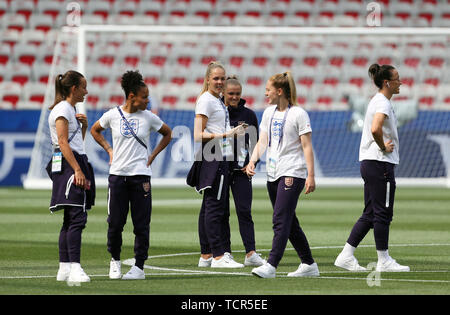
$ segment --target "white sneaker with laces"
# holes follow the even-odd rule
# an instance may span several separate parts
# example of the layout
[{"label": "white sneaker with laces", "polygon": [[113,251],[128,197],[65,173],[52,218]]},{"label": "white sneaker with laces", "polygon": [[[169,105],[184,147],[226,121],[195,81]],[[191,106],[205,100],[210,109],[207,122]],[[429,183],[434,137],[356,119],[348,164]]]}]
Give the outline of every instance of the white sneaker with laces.
[{"label": "white sneaker with laces", "polygon": [[85,273],[80,264],[81,263],[71,263],[69,276],[68,277],[67,281],[73,283],[90,282],[90,280],[89,276]]},{"label": "white sneaker with laces", "polygon": [[274,267],[270,264],[266,262],[264,265],[252,269],[252,274],[253,274],[261,278],[275,278],[276,274],[276,268]]},{"label": "white sneaker with laces", "polygon": [[109,278],[112,279],[119,279],[122,277],[121,268],[121,261],[117,261],[112,258],[110,262]]},{"label": "white sneaker with laces", "polygon": [[57,281],[66,281],[68,278],[70,273],[71,267],[71,263],[69,262],[60,262],[59,264],[59,268],[57,274],[57,278],[56,276]]},{"label": "white sneaker with laces", "polygon": [[141,280],[145,279],[145,274],[143,270],[138,267],[134,265],[133,265],[129,271],[121,278],[124,280]]},{"label": "white sneaker with laces", "polygon": [[255,252],[249,257],[245,256],[244,266],[260,266],[264,265],[267,261],[265,259],[261,258],[261,254],[259,254]]},{"label": "white sneaker with laces", "polygon": [[351,255],[352,256],[347,256],[341,253],[337,256],[337,257],[334,263],[335,266],[351,271],[366,271],[367,269],[363,267],[358,264],[358,261],[355,256]]},{"label": "white sneaker with laces", "polygon": [[318,267],[316,263],[309,265],[301,263],[296,271],[287,274],[288,277],[316,277],[320,275]]},{"label": "white sneaker with laces", "polygon": [[404,266],[399,264],[391,257],[390,256],[388,260],[382,261],[379,260],[377,263],[376,271],[381,272],[407,272],[411,271],[409,266]]},{"label": "white sneaker with laces", "polygon": [[245,266],[242,264],[238,263],[232,259],[232,257],[229,253],[225,253],[222,258],[218,259],[218,260],[213,258],[211,262],[211,268],[242,268]]},{"label": "white sneaker with laces", "polygon": [[198,263],[198,267],[211,267],[212,260],[213,258],[211,257],[207,259],[205,259],[201,257],[200,258]]}]

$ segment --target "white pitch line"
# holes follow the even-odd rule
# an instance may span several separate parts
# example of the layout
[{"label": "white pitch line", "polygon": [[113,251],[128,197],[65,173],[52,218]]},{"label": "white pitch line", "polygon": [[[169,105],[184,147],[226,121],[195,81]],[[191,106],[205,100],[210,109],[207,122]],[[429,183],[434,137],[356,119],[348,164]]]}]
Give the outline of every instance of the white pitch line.
[{"label": "white pitch line", "polygon": [[[203,275],[207,274],[212,275],[227,275],[252,276],[251,272],[232,272],[197,270],[183,269],[167,268],[148,265],[144,265],[144,268],[153,270],[168,271],[167,273],[146,273],[146,276],[180,275]],[[448,280],[431,280],[409,279],[379,279],[385,281],[414,282],[448,283],[450,283]],[[0,276],[0,279],[28,279],[51,278],[55,278],[55,276],[41,275],[43,276]],[[149,256],[148,259],[171,257],[193,255],[199,255],[199,252],[190,252],[186,253],[180,253]],[[434,246],[450,246],[450,244],[441,244],[434,243],[430,244],[391,244],[388,246],[395,247]],[[321,276],[316,279],[332,279],[355,280],[367,280],[367,278],[349,277],[343,277]],[[408,273],[446,273],[450,272],[449,270],[437,270],[425,271],[411,271]],[[327,249],[342,248],[342,246],[334,245],[332,246],[319,246],[311,247],[311,249]],[[320,274],[352,273],[348,271],[325,271]],[[125,265],[134,265],[134,258],[127,259],[122,262]],[[287,272],[281,272],[276,274],[280,277],[287,277]],[[105,277],[108,275],[88,275],[92,277]],[[358,247],[375,247],[375,245],[361,245]],[[270,251],[270,249],[260,249],[257,251]],[[245,250],[237,250],[236,252],[245,252]],[[294,250],[294,248],[286,248],[286,250]],[[366,272],[358,272],[362,274]]]}]

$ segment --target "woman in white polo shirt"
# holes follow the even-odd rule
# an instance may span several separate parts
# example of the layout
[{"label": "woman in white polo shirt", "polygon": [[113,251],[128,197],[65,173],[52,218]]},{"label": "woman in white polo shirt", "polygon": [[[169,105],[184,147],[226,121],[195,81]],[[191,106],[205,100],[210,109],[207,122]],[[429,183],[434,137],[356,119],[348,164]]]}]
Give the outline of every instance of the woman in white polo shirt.
[{"label": "woman in white polo shirt", "polygon": [[306,236],[301,228],[295,212],[300,193],[305,187],[305,194],[315,191],[314,166],[314,159],[311,136],[311,129],[309,117],[306,111],[297,105],[296,87],[290,71],[270,77],[266,85],[266,96],[270,105],[264,112],[260,126],[260,137],[246,168],[247,175],[254,176],[255,163],[267,149],[266,161],[268,193],[274,209],[273,218],[273,226],[274,234],[271,251],[267,263],[252,270],[253,274],[263,278],[275,278],[276,269],[283,255],[289,238],[301,261],[299,268],[287,275],[291,277],[318,276],[319,272],[317,265],[314,261]]},{"label": "woman in white polo shirt", "polygon": [[[114,279],[145,279],[143,268],[145,261],[148,257],[150,224],[152,205],[151,188],[151,178],[152,172],[150,167],[154,159],[171,141],[171,129],[157,116],[147,109],[149,90],[138,71],[128,71],[122,76],[121,84],[125,94],[126,101],[124,105],[113,108],[108,111],[91,127],[91,135],[110,156],[110,168],[108,182],[108,250],[111,254],[109,278]],[[135,240],[135,265],[131,267],[130,271],[122,277],[120,256],[122,241],[122,233],[127,217],[130,208],[134,228]],[[164,136],[150,154],[147,147],[150,133],[156,131]],[[100,132],[111,127],[113,146],[112,148]]]},{"label": "woman in white polo shirt", "polygon": [[352,271],[362,271],[366,269],[360,266],[354,254],[356,248],[372,227],[373,228],[378,259],[376,271],[410,271],[409,267],[398,264],[388,253],[389,226],[392,220],[394,200],[396,186],[394,170],[399,161],[399,139],[397,129],[397,120],[390,99],[394,94],[398,94],[401,83],[398,72],[393,66],[373,64],[368,71],[370,76],[379,90],[370,101],[366,112],[359,152],[360,170],[364,183],[364,193],[365,207],[362,215],[355,224],[343,249],[336,259],[334,265]]}]

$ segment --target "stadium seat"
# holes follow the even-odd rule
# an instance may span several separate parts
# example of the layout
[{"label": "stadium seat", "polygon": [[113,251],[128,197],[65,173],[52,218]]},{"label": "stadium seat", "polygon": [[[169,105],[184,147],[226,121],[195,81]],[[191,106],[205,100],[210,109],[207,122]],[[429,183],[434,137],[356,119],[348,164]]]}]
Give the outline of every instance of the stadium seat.
[{"label": "stadium seat", "polygon": [[66,7],[57,1],[47,0],[39,0],[38,2],[37,0],[36,8],[37,12],[41,15],[46,15],[50,16],[54,20],[56,20],[59,15],[67,13],[66,12]]},{"label": "stadium seat", "polygon": [[23,101],[28,102],[33,102],[43,104],[45,98],[45,94],[47,86],[48,85],[38,82],[31,82],[27,84],[23,87],[23,91],[24,95]]},{"label": "stadium seat", "polygon": [[33,0],[23,0],[21,1],[14,1],[10,2],[10,12],[14,14],[19,15],[24,17],[27,22],[29,18],[33,13],[35,9],[35,5]]},{"label": "stadium seat", "polygon": [[113,81],[111,74],[112,70],[113,69],[109,67],[105,67],[104,65],[94,62],[88,62],[86,68],[91,70],[87,73],[87,75],[89,83],[91,82],[101,87],[105,88],[107,87],[109,83]]},{"label": "stadium seat", "polygon": [[19,63],[15,63],[17,64],[12,65],[11,70],[12,72],[10,78],[11,81],[19,84],[23,86],[31,80],[31,67]]},{"label": "stadium seat", "polygon": [[0,65],[6,66],[10,61],[11,57],[11,50],[10,46],[6,45],[0,45]]},{"label": "stadium seat", "polygon": [[124,42],[119,48],[117,52],[117,62],[121,65],[122,65],[133,68],[138,68],[142,54],[142,47],[137,44],[136,44],[129,42]]},{"label": "stadium seat", "polygon": [[417,95],[418,100],[419,108],[425,109],[429,109],[433,107],[433,105],[436,101],[438,93],[437,92],[437,88],[431,85],[423,84],[419,85],[416,85],[414,94]]},{"label": "stadium seat", "polygon": [[101,108],[104,101],[105,101],[104,97],[105,93],[104,89],[106,88],[103,85],[97,84],[93,81],[89,82],[87,87],[88,93],[85,97],[85,104],[87,109],[96,109]]},{"label": "stadium seat", "polygon": [[156,45],[147,45],[147,46],[144,53],[144,62],[146,63],[150,63],[157,66],[163,67],[165,64],[167,60],[169,53],[169,49],[165,46],[158,43],[154,44]]},{"label": "stadium seat", "polygon": [[317,13],[317,8],[315,4],[313,2],[309,1],[290,1],[288,5],[288,12],[289,12],[294,15],[297,16],[301,17],[305,19],[308,19],[313,15]]},{"label": "stadium seat", "polygon": [[5,13],[0,21],[1,25],[0,29],[1,28],[2,29],[14,30],[19,32],[23,31],[26,27],[27,26],[27,22],[25,16],[17,14],[10,13]]},{"label": "stadium seat", "polygon": [[187,14],[193,16],[197,16],[201,17],[206,20],[208,20],[213,13],[214,11],[213,5],[210,1],[202,0],[204,1],[200,1],[196,0],[198,1],[189,1],[187,4]]},{"label": "stadium seat", "polygon": [[134,16],[137,11],[138,6],[138,2],[133,0],[128,0],[124,1],[115,1],[112,6],[112,11],[110,11],[114,14],[130,16]]},{"label": "stadium seat", "polygon": [[102,16],[105,19],[107,19],[109,14],[113,11],[112,10],[110,2],[105,0],[102,0],[98,1],[91,1],[87,2],[86,9],[83,11],[89,14],[98,15]]},{"label": "stadium seat", "polygon": [[50,65],[43,63],[35,62],[32,67],[32,77],[34,82],[38,82],[46,84],[48,83],[48,81],[50,70]]},{"label": "stadium seat", "polygon": [[103,106],[110,107],[116,106],[124,104],[125,100],[125,95],[120,85],[120,83],[115,82],[111,82],[110,84],[106,86],[103,90],[105,93],[105,105]]},{"label": "stadium seat", "polygon": [[0,84],[0,91],[2,91],[2,102],[9,104],[9,105],[11,109],[15,109],[17,104],[21,98],[22,90],[22,88],[20,84],[13,82],[3,82],[1,83]]},{"label": "stadium seat", "polygon": [[148,16],[151,16],[158,20],[163,13],[165,8],[165,6],[163,2],[159,1],[140,1],[137,8],[138,12],[139,12]]},{"label": "stadium seat", "polygon": [[147,85],[156,86],[161,82],[163,73],[163,68],[159,66],[157,66],[153,64],[147,64],[149,63],[145,64],[141,64],[140,68],[139,69],[144,79],[144,81]]},{"label": "stadium seat", "polygon": [[30,67],[31,67],[36,60],[40,58],[38,55],[39,51],[32,45],[22,43],[14,46],[14,54],[16,62],[26,65]]},{"label": "stadium seat", "polygon": [[234,1],[227,1],[220,3],[221,4],[216,7],[216,14],[227,17],[232,20],[234,20],[237,16],[242,15],[243,12],[245,8],[244,8],[242,4]]},{"label": "stadium seat", "polygon": [[46,33],[51,30],[54,26],[54,20],[51,15],[47,15],[33,14],[29,19],[29,25],[30,29],[38,30],[43,32]]}]

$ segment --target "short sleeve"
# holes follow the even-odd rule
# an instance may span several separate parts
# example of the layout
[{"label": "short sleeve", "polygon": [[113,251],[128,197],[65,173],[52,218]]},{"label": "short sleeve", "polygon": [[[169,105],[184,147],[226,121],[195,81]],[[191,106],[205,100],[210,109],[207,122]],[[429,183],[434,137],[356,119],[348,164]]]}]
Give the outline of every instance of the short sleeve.
[{"label": "short sleeve", "polygon": [[204,115],[209,118],[211,117],[211,112],[212,106],[209,106],[209,101],[205,94],[204,94],[200,96],[197,102],[195,109],[195,113],[196,115],[201,114],[199,115]]},{"label": "short sleeve", "polygon": [[298,134],[300,136],[307,133],[312,132],[310,120],[309,116],[307,112],[303,110],[302,109],[299,113],[298,117],[297,115]]},{"label": "short sleeve", "polygon": [[260,128],[260,132],[264,132],[268,133],[269,131],[269,112],[272,107],[268,107],[263,113],[263,114],[260,125],[259,130]]},{"label": "short sleeve", "polygon": [[384,100],[379,100],[374,104],[375,106],[375,113],[382,113],[388,116],[390,115],[390,103]]},{"label": "short sleeve", "polygon": [[99,122],[100,126],[104,129],[106,129],[110,128],[110,124],[111,110],[110,110],[103,114],[99,120]]},{"label": "short sleeve", "polygon": [[70,121],[72,116],[74,116],[74,113],[69,106],[57,106],[59,107],[55,107],[56,113],[55,111],[54,116],[55,122],[58,118],[62,117],[66,119],[68,121]]},{"label": "short sleeve", "polygon": [[164,124],[160,117],[153,113],[149,111],[148,112],[148,113],[150,117],[150,130],[153,131],[159,131],[163,125]]}]

